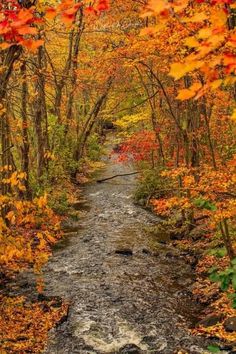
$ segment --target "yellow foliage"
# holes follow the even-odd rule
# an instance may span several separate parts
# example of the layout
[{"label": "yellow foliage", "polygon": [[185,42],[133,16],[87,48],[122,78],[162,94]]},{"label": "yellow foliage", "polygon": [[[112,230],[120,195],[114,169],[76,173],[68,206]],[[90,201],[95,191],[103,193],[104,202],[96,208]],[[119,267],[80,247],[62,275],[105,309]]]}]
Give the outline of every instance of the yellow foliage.
[{"label": "yellow foliage", "polygon": [[142,112],[140,113],[139,113],[131,115],[126,115],[116,121],[115,124],[118,127],[123,130],[126,130],[130,128],[133,128],[139,124],[149,120],[149,116],[147,112]]},{"label": "yellow foliage", "polygon": [[176,79],[174,80],[177,80],[181,78],[187,74],[188,73],[196,69],[199,69],[202,65],[203,67],[204,63],[200,61],[191,61],[187,63],[180,63],[180,62],[172,64],[171,66],[170,75]]},{"label": "yellow foliage", "polygon": [[231,115],[232,120],[236,121],[236,109],[234,109],[232,116]]}]

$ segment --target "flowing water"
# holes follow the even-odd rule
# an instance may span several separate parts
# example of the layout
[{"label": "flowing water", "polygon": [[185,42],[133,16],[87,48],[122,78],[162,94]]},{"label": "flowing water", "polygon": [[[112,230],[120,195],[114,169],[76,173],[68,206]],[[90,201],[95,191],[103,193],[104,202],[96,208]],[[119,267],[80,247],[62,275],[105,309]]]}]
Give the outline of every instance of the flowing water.
[{"label": "flowing water", "polygon": [[[192,302],[189,292],[193,279],[191,267],[178,257],[173,257],[174,250],[169,246],[158,242],[155,236],[147,231],[147,226],[158,224],[158,217],[133,204],[132,195],[135,183],[135,176],[128,176],[114,179],[101,184],[95,182],[87,185],[84,189],[83,196],[86,200],[84,207],[84,216],[73,226],[69,235],[55,248],[53,256],[45,269],[46,295],[51,296],[60,296],[69,301],[70,305],[67,319],[51,332],[46,354],[133,353],[158,353],[171,354],[180,351],[190,353],[206,353],[207,339],[192,336],[188,329],[199,315],[200,308]],[[100,173],[100,177],[129,172],[133,169],[116,163],[116,155],[107,161],[105,169]]]}]

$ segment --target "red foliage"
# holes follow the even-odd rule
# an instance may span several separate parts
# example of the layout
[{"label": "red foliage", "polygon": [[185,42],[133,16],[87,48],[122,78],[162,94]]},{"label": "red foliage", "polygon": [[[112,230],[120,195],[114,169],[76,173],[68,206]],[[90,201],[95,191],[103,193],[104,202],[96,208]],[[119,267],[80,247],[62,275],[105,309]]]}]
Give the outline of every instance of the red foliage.
[{"label": "red foliage", "polygon": [[119,161],[125,161],[129,160],[140,161],[150,161],[154,152],[157,151],[158,145],[156,142],[155,132],[146,130],[144,130],[133,134],[129,139],[127,139],[125,143],[123,143],[120,149]]},{"label": "red foliage", "polygon": [[98,11],[105,11],[109,9],[109,1],[107,0],[99,0],[98,6],[97,7]]}]

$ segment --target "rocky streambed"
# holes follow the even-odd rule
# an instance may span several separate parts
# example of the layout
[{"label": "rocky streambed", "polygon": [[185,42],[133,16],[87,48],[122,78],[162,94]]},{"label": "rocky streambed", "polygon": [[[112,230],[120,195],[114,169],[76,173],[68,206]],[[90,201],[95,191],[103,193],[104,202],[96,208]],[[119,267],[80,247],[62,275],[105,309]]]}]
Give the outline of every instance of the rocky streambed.
[{"label": "rocky streambed", "polygon": [[[192,300],[190,291],[193,280],[192,268],[178,254],[173,248],[157,241],[155,236],[147,231],[147,226],[158,224],[158,217],[133,204],[132,195],[135,184],[135,176],[128,176],[114,179],[101,184],[91,183],[84,188],[83,195],[85,202],[81,207],[84,211],[84,215],[78,222],[69,222],[70,233],[56,246],[53,256],[44,270],[46,289],[44,293],[48,296],[60,296],[70,303],[68,318],[50,333],[46,354],[133,353],[161,353],[165,354],[182,353],[207,353],[208,339],[192,336],[188,329],[197,321],[201,308]],[[105,169],[100,173],[101,177],[130,172],[132,168],[117,163],[115,154],[107,163]]]}]

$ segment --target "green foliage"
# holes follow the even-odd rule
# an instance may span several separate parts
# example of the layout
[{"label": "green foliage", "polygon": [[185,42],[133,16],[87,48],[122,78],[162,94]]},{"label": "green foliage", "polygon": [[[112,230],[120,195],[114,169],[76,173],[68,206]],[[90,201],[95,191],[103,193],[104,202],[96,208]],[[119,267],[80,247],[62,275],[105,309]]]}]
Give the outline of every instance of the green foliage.
[{"label": "green foliage", "polygon": [[208,351],[210,351],[212,353],[219,353],[220,352],[220,348],[218,346],[214,345],[210,345],[207,347]]},{"label": "green foliage", "polygon": [[[224,271],[220,271],[215,267],[211,268],[209,271],[209,277],[211,281],[215,282],[220,283],[220,287],[222,291],[228,291],[231,286],[232,286],[233,290],[236,291],[236,258],[234,258],[231,262],[230,266],[225,269]],[[229,295],[232,301],[232,304],[233,308],[236,308],[236,293],[234,292],[234,293]]]},{"label": "green foliage", "polygon": [[162,177],[160,174],[161,170],[159,169],[147,169],[142,172],[142,176],[139,181],[138,186],[135,192],[135,196],[134,197],[136,201],[145,204],[147,200],[151,197],[159,198],[163,197],[166,193],[163,189],[167,190],[169,188],[170,184],[170,180],[166,177]]},{"label": "green foliage", "polygon": [[67,213],[69,206],[68,196],[66,192],[67,191],[62,191],[61,193],[57,195],[58,194],[53,195],[53,196],[49,201],[49,205],[56,213],[60,215],[64,215]]},{"label": "green foliage", "polygon": [[100,138],[98,134],[94,133],[89,137],[87,145],[87,155],[90,160],[94,161],[98,161],[101,156],[102,152],[102,147],[100,142]]},{"label": "green foliage", "polygon": [[72,174],[77,170],[78,164],[74,159],[72,152],[75,148],[76,140],[70,136],[65,137],[65,127],[63,124],[59,124],[56,117],[52,113],[49,117],[49,144],[51,149],[55,156],[55,161],[50,161],[49,165],[50,169],[50,178],[56,177],[57,179],[61,177],[63,178],[65,175]]},{"label": "green foliage", "polygon": [[[52,114],[48,114],[48,124],[49,150],[46,154],[43,174],[39,180],[36,173],[37,169],[35,165],[31,166],[30,173],[30,184],[32,191],[33,196],[38,196],[42,195],[45,191],[51,194],[56,185],[63,185],[66,180],[77,171],[78,167],[78,162],[74,160],[73,156],[72,151],[74,151],[75,139],[73,139],[69,136],[65,138],[65,126],[62,124],[58,124],[57,117]],[[36,154],[36,150],[31,153]]]},{"label": "green foliage", "polygon": [[219,258],[221,258],[227,255],[227,251],[225,247],[217,247],[219,248],[211,249],[208,253],[211,255],[213,255]]},{"label": "green foliage", "polygon": [[229,296],[228,297],[231,301],[232,302],[232,306],[235,310],[236,308],[236,292],[232,294],[227,295]]},{"label": "green foliage", "polygon": [[201,209],[204,209],[212,211],[216,211],[217,209],[215,205],[211,202],[203,198],[196,198],[193,202],[193,204],[197,207]]}]

